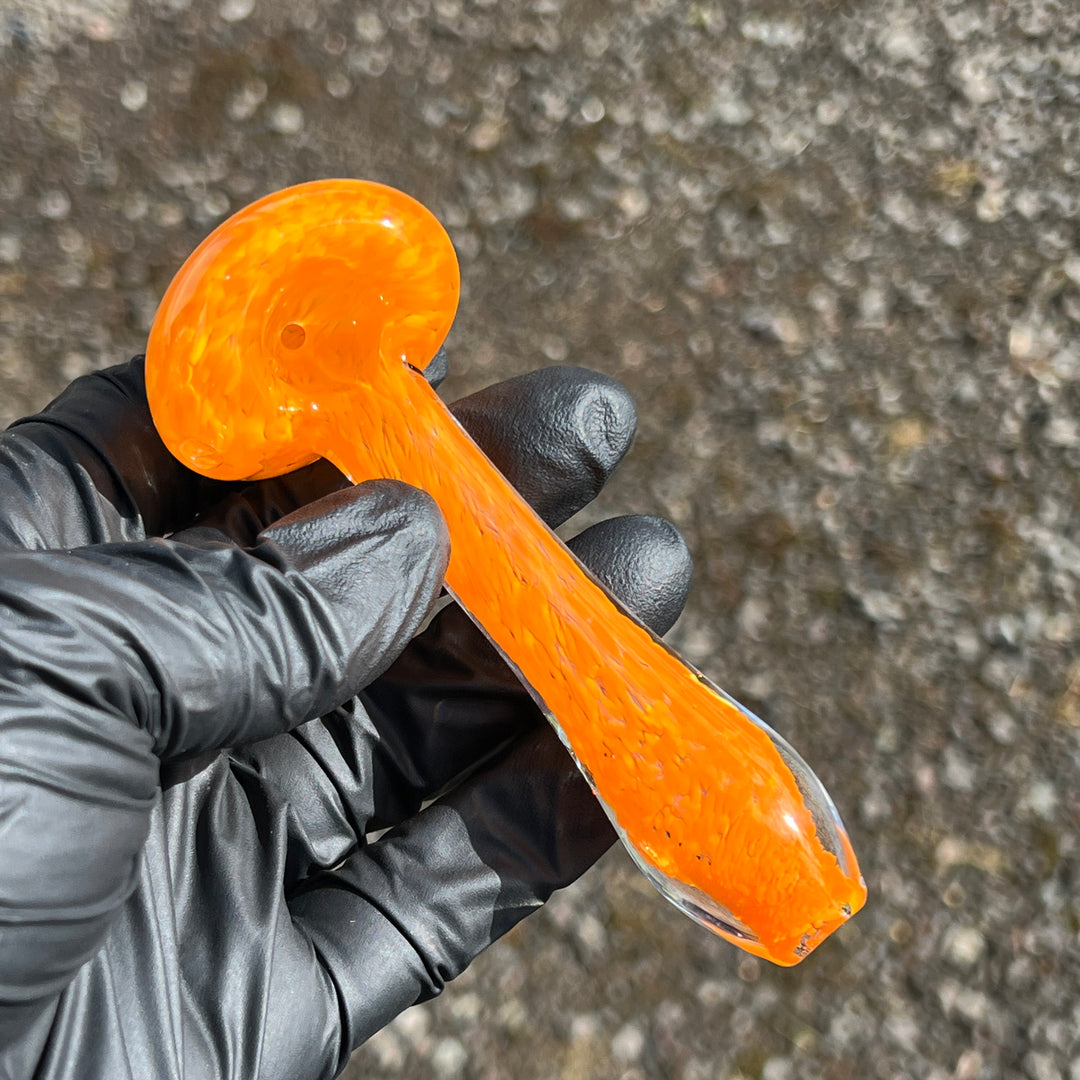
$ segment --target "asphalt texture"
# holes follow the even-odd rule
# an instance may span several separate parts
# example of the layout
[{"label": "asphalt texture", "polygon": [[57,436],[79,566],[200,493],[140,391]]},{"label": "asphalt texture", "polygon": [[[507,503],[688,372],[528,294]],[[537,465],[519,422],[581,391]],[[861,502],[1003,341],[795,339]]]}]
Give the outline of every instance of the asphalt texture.
[{"label": "asphalt texture", "polygon": [[691,602],[670,640],[719,683],[759,711],[805,753],[845,814],[871,890],[866,910],[797,969],[776,970],[709,936],[662,902],[618,851],[484,956],[436,1002],[409,1011],[359,1053],[347,1075],[525,1080],[839,1080],[875,1078],[1080,1080],[1080,766],[1080,516],[1080,9],[1069,0],[389,0],[0,0],[0,422],[38,407],[75,375],[141,351],[159,296],[191,247],[231,211],[275,187],[333,174],[376,178],[414,193],[447,224],[463,261],[464,299],[450,342],[449,396],[552,362],[588,365],[624,381],[640,405],[640,435],[610,489],[578,522],[628,510],[664,514],[684,530],[697,562]]}]

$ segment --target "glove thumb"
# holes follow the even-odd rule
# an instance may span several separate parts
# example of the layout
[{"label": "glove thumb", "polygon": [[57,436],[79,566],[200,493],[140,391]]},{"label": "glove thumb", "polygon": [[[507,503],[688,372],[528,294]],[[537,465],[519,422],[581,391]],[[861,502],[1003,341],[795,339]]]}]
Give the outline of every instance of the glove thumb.
[{"label": "glove thumb", "polygon": [[395,481],[378,481],[338,491],[291,514],[260,533],[254,546],[244,551],[207,531],[192,529],[174,538],[169,558],[157,565],[151,593],[141,608],[144,619],[139,627],[154,683],[162,688],[159,712],[144,719],[154,736],[156,752],[164,759],[260,740],[322,715],[346,701],[385,670],[416,632],[438,595],[446,571],[449,543],[444,523],[432,499],[424,493]]}]

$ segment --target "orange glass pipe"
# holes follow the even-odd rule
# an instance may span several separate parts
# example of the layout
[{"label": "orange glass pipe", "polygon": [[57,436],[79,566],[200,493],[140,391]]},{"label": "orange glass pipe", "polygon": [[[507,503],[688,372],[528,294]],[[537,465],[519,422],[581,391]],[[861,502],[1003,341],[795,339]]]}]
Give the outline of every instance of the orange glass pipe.
[{"label": "orange glass pipe", "polygon": [[446,586],[520,674],[575,757],[636,862],[666,897],[694,918],[750,952],[783,965],[795,964],[864,904],[865,890],[846,832],[823,786],[785,741],[693,669],[629,614],[589,575],[474,444],[421,375],[449,330],[457,305],[460,275],[451,242],[435,218],[415,200],[391,188],[354,179],[307,183],[263,198],[223,223],[193,253],[170,285],[152,327],[147,354],[147,387],[155,423],[171,451],[199,473],[225,480],[271,477],[325,456],[353,480],[399,478],[432,494],[447,521],[452,548]]}]

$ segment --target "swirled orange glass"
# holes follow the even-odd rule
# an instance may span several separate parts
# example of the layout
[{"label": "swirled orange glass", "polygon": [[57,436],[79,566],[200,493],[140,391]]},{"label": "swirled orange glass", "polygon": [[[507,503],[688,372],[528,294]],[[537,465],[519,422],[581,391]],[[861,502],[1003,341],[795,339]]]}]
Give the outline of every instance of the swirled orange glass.
[{"label": "swirled orange glass", "polygon": [[477,448],[421,375],[449,330],[459,298],[459,271],[452,245],[436,219],[416,201],[392,188],[357,180],[327,180],[287,189],[256,202],[221,225],[193,253],[169,287],[152,328],[147,355],[147,384],[154,421],[171,451],[195,470],[219,479],[268,478],[325,456],[353,480],[397,478],[430,492],[442,510],[452,539],[447,587],[519,673],[570,750],[639,866],[664,895],[691,916],[749,951],[783,965],[795,964],[864,904],[865,890],[845,829],[820,782],[792,749],[756,717],[710,683],[625,611],[582,567]]}]

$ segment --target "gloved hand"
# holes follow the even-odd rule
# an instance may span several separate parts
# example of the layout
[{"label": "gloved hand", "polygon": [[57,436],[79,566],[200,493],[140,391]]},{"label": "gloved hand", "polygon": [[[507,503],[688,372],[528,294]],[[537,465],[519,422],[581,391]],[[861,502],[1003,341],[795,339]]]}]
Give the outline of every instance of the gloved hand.
[{"label": "gloved hand", "polygon": [[[384,480],[351,487],[325,462],[277,480],[242,486],[209,482],[184,469],[165,450],[151,425],[139,360],[77,381],[46,410],[0,435],[0,1078],[311,1078],[337,1075],[353,1049],[407,1006],[435,995],[484,948],[590,866],[614,839],[609,825],[568,756],[519,683],[459,608],[448,605],[415,637],[438,595],[449,550],[442,519],[426,494]],[[458,404],[457,415],[499,467],[549,521],[558,524],[596,495],[631,442],[633,406],[618,384],[577,369],[557,367],[496,386]],[[672,525],[634,516],[596,525],[572,544],[597,575],[661,633],[678,616],[689,585],[689,555]]]}]

